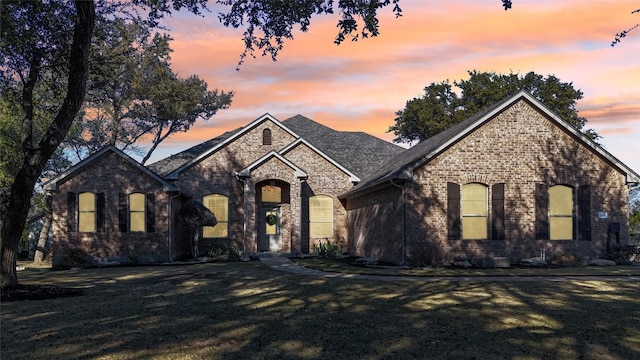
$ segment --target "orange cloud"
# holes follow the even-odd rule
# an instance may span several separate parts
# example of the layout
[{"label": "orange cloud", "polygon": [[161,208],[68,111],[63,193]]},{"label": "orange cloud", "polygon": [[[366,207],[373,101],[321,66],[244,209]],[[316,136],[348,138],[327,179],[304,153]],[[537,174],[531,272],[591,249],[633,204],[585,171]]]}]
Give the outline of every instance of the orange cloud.
[{"label": "orange cloud", "polygon": [[250,122],[267,111],[280,119],[300,113],[333,128],[349,131],[364,131],[389,140],[394,136],[385,132],[393,124],[395,111],[402,109],[406,101],[422,94],[423,88],[433,82],[467,78],[466,70],[552,74],[582,90],[585,96],[577,105],[580,112],[598,132],[614,139],[608,149],[615,154],[616,129],[631,128],[640,121],[640,98],[638,54],[640,50],[640,33],[631,35],[613,49],[609,45],[615,33],[638,22],[638,17],[629,13],[637,7],[637,1],[515,1],[512,10],[504,11],[498,2],[429,2],[404,0],[399,3],[405,12],[401,18],[395,19],[390,9],[382,9],[380,20],[381,36],[355,42],[347,41],[339,46],[333,45],[338,15],[314,17],[308,33],[295,32],[295,40],[287,41],[275,64],[268,58],[247,59],[239,72],[234,70],[243,46],[241,29],[225,29],[218,22],[215,12],[204,18],[180,15],[166,20],[173,37],[172,67],[183,76],[197,74],[208,82],[210,88],[233,90],[236,94],[230,109],[221,111],[208,122],[199,122],[191,132],[174,136],[167,146],[203,141]]}]

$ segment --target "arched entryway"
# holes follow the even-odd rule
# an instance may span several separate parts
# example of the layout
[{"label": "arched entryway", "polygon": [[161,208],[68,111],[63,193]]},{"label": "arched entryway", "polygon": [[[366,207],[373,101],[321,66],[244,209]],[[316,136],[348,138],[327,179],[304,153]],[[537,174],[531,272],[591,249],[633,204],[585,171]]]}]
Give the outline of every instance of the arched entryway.
[{"label": "arched entryway", "polygon": [[257,217],[258,251],[261,252],[267,251],[276,252],[291,251],[291,246],[290,242],[291,236],[290,220],[292,215],[290,188],[290,184],[284,181],[275,179],[271,179],[260,182],[256,184],[256,193]]}]

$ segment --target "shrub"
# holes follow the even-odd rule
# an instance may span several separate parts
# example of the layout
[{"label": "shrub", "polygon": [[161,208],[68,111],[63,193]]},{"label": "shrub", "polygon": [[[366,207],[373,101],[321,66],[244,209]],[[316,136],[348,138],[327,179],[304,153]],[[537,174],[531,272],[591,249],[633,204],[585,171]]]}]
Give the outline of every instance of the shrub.
[{"label": "shrub", "polygon": [[64,264],[70,267],[84,266],[89,263],[89,257],[85,250],[79,249],[70,249],[64,259]]},{"label": "shrub", "polygon": [[630,264],[640,260],[640,246],[634,245],[619,245],[615,244],[617,245],[612,245],[608,252],[607,257],[608,259],[613,261],[620,265],[623,264]]},{"label": "shrub", "polygon": [[242,251],[238,248],[234,246],[228,247],[217,246],[211,245],[206,253],[210,257],[219,259],[232,261],[236,261],[240,259],[242,255]]},{"label": "shrub", "polygon": [[322,257],[334,257],[337,255],[343,254],[341,247],[337,244],[331,244],[327,238],[324,244],[321,240],[318,244],[314,244],[313,248],[313,252],[317,254]]}]

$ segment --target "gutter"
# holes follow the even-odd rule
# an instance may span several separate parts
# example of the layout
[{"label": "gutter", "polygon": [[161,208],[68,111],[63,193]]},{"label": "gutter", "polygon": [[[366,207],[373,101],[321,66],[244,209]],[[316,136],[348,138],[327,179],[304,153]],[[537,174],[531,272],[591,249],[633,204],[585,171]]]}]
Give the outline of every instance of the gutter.
[{"label": "gutter", "polygon": [[395,183],[394,180],[397,178],[393,178],[388,182],[393,186],[401,189],[402,194],[401,197],[402,213],[401,218],[402,216],[401,231],[401,252],[402,260],[400,265],[406,265],[406,215],[405,196],[405,192],[404,183],[401,185]]},{"label": "gutter", "polygon": [[173,227],[174,218],[172,215],[172,201],[179,196],[180,196],[180,192],[178,192],[174,195],[169,197],[169,200],[167,205],[168,207],[168,237],[167,241],[168,245],[168,261],[171,262],[173,261],[172,256],[172,241],[174,226]]},{"label": "gutter", "polygon": [[245,179],[241,173],[235,172],[235,176],[238,181],[242,183],[242,189],[243,211],[243,234],[242,238],[243,250],[242,248],[243,253],[242,257],[247,257],[246,250],[246,240],[247,226],[247,222],[246,215],[247,217],[246,196],[246,183]]}]

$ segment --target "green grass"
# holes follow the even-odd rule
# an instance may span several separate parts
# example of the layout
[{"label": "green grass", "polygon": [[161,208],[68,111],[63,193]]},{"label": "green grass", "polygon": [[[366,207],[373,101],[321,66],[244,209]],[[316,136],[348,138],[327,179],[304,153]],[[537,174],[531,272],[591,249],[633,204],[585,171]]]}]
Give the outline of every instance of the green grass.
[{"label": "green grass", "polygon": [[640,357],[640,283],[631,281],[500,282],[448,281],[380,281],[307,277],[273,271],[256,262],[163,267],[142,267],[53,271],[29,270],[18,273],[24,284],[49,284],[85,288],[85,296],[48,300],[3,302],[1,306],[1,359],[426,359],[631,359]]},{"label": "green grass", "polygon": [[511,277],[534,276],[640,276],[640,266],[624,266],[602,267],[589,266],[585,267],[551,267],[543,268],[521,267],[484,269],[474,268],[465,269],[461,268],[431,268],[369,267],[357,265],[329,258],[298,258],[293,260],[303,266],[324,271],[342,273],[348,273],[370,275],[406,276],[429,277],[447,277],[488,276]]}]

